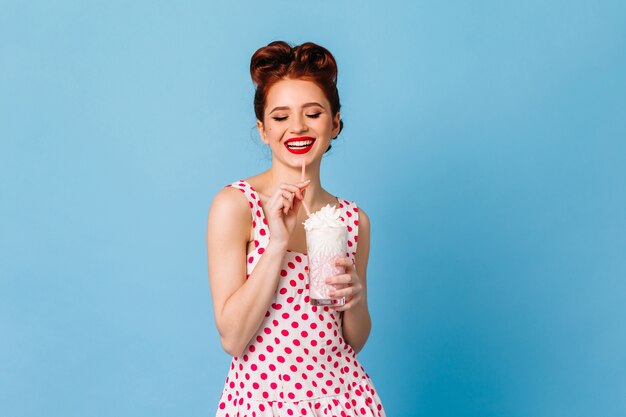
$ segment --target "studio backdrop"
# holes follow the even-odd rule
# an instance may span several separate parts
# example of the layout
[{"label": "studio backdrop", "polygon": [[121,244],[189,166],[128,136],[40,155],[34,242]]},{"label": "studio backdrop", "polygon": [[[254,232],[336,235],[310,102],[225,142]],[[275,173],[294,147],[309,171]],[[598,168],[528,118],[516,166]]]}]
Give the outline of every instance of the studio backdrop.
[{"label": "studio backdrop", "polygon": [[359,358],[371,376],[389,416],[553,417],[626,416],[626,328],[624,324],[626,283],[626,4],[622,1],[316,1],[0,1],[0,415],[8,417],[214,416],[230,361],[216,331],[207,274],[206,221],[212,198],[224,185],[269,168],[270,158],[256,131],[249,63],[254,51],[276,39],[296,45],[310,40],[329,49],[337,59],[344,129],[324,159],[322,184],[332,193],[357,202],[369,215],[372,225],[367,297],[374,328]]}]

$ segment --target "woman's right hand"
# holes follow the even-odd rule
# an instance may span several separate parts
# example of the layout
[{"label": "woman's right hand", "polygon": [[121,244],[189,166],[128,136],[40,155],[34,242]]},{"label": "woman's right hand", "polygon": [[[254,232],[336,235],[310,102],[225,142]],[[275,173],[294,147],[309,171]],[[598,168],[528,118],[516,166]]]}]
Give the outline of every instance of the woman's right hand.
[{"label": "woman's right hand", "polygon": [[310,180],[305,180],[295,184],[281,183],[279,187],[275,192],[264,204],[264,210],[268,224],[271,240],[286,247],[289,241],[290,236],[296,225],[298,212],[302,204],[306,187],[310,184]]}]

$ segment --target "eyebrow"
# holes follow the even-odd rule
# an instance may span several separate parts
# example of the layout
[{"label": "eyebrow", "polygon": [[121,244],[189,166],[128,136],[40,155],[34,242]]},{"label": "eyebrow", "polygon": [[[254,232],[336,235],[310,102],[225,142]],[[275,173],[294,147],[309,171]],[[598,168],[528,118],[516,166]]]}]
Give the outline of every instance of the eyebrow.
[{"label": "eyebrow", "polygon": [[[323,108],[324,107],[320,104],[316,102],[308,102],[310,103],[305,103],[302,107],[304,108],[314,106],[318,106]],[[287,106],[278,106],[280,107],[276,107],[269,112],[268,114],[270,114],[278,110],[287,110],[291,109]]]}]

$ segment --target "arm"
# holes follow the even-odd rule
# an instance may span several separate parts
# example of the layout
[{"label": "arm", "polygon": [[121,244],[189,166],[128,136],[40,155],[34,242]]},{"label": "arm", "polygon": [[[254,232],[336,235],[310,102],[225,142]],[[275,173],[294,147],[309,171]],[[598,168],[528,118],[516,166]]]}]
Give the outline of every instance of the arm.
[{"label": "arm", "polygon": [[281,262],[287,247],[271,241],[249,277],[246,281],[246,248],[252,221],[247,201],[239,190],[229,187],[223,189],[216,195],[209,213],[207,228],[207,244],[210,288],[213,299],[215,320],[224,350],[232,356],[239,356],[258,329],[271,302],[278,284]]},{"label": "arm", "polygon": [[246,248],[252,223],[251,215],[247,201],[238,191],[230,187],[221,190],[215,198],[210,210],[207,227],[207,246],[209,265],[209,278],[214,307],[215,320],[224,350],[234,356],[239,356],[257,331],[274,296],[280,277],[280,270],[290,236],[296,224],[297,214],[303,196],[302,191],[310,183],[306,181],[297,184],[282,184],[269,199],[264,201],[264,209],[270,232],[270,238],[268,244],[250,276],[246,279]]},{"label": "arm", "polygon": [[343,320],[343,335],[345,340],[353,349],[357,353],[363,348],[369,336],[371,328],[371,318],[368,310],[367,299],[366,273],[369,254],[370,240],[370,225],[369,218],[363,210],[359,207],[359,229],[357,251],[355,258],[355,263],[354,267],[348,257],[343,259],[348,261],[342,264],[347,267],[346,274],[350,276],[342,280],[337,280],[336,283],[347,283],[348,287],[331,294],[331,296],[346,296],[346,305],[335,309],[339,311],[344,311]]}]

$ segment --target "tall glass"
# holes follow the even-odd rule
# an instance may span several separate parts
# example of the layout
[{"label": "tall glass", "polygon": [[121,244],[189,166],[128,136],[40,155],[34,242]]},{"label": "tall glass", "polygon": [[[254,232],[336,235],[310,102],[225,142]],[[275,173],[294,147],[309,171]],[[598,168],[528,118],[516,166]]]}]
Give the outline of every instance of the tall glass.
[{"label": "tall glass", "polygon": [[339,227],[323,227],[315,228],[306,231],[307,254],[309,261],[310,293],[310,302],[312,305],[327,306],[340,306],[345,304],[345,297],[333,298],[328,295],[329,291],[336,289],[335,285],[325,284],[325,279],[329,277],[345,273],[345,268],[341,266],[336,266],[335,261],[346,256],[347,250],[347,240],[348,232],[345,226]]}]

